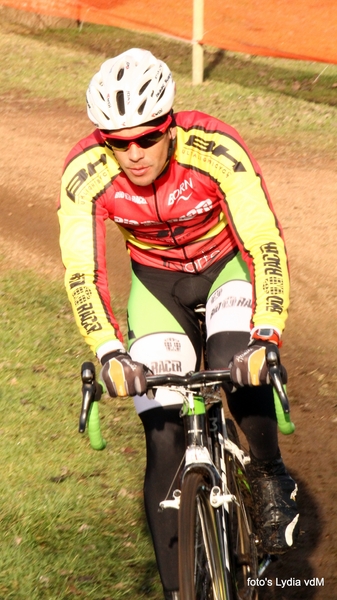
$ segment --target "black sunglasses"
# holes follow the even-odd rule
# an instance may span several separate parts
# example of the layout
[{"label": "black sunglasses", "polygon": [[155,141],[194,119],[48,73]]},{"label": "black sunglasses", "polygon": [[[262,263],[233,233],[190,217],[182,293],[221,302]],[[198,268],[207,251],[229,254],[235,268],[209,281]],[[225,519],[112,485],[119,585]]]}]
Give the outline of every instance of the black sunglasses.
[{"label": "black sunglasses", "polygon": [[106,135],[102,130],[101,132],[103,137],[108,146],[114,150],[120,151],[124,152],[128,150],[131,144],[135,144],[141,148],[146,149],[156,144],[165,136],[166,132],[156,131],[149,133],[142,134],[133,138],[116,138],[110,135]]},{"label": "black sunglasses", "polygon": [[145,132],[131,138],[127,138],[118,136],[114,136],[112,132],[105,130],[100,130],[101,135],[107,145],[114,150],[120,151],[124,152],[128,150],[131,144],[135,144],[144,149],[151,147],[159,142],[165,135],[172,121],[172,117],[170,113],[166,118],[165,121]]}]

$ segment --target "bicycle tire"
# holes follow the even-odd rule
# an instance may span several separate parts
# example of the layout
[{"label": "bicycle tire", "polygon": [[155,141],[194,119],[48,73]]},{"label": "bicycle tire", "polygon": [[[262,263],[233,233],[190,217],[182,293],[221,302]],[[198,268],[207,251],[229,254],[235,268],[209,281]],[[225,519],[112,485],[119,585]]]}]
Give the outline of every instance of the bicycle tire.
[{"label": "bicycle tire", "polygon": [[231,584],[230,578],[227,577],[222,550],[223,545],[222,534],[222,528],[219,522],[222,518],[219,509],[214,509],[210,503],[210,496],[211,486],[207,479],[207,476],[200,472],[191,471],[186,473],[182,485],[179,514],[179,536],[178,540],[179,556],[179,580],[180,600],[234,600],[233,592],[227,589]]},{"label": "bicycle tire", "polygon": [[[231,503],[229,507],[229,518],[228,520],[229,530],[228,534],[232,567],[232,572],[235,576],[235,600],[258,600],[258,593],[256,587],[249,583],[258,579],[258,557],[256,539],[253,529],[251,513],[253,509],[252,499],[245,471],[238,459],[226,450],[225,457],[228,491],[236,497],[237,503]],[[240,448],[240,443],[237,431],[234,423],[231,419],[226,419],[226,426],[228,438]]]}]

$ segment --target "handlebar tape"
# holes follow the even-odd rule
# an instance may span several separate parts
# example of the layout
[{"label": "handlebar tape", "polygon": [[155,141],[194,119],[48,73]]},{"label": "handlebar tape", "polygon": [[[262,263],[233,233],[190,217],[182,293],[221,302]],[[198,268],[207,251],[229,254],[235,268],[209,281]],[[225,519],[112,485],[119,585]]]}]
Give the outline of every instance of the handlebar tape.
[{"label": "handlebar tape", "polygon": [[88,419],[88,431],[90,442],[91,447],[95,450],[103,450],[106,446],[106,442],[102,436],[100,426],[98,403],[97,401],[93,401],[91,405],[89,410]]},{"label": "handlebar tape", "polygon": [[274,401],[277,420],[278,426],[281,433],[285,435],[288,435],[293,433],[295,429],[295,425],[291,420],[289,413],[285,413],[279,396],[275,388],[273,388]]}]

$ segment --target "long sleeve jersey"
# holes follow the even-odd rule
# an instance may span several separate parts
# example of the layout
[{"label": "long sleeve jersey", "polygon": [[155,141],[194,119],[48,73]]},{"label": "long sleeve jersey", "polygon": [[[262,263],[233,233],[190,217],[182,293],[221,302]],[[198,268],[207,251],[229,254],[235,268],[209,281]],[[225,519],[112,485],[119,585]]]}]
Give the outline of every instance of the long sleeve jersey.
[{"label": "long sleeve jersey", "polygon": [[139,186],[132,183],[122,171],[112,151],[105,144],[98,129],[78,143],[67,156],[62,179],[59,212],[61,257],[66,269],[65,283],[78,327],[95,354],[100,347],[121,347],[122,336],[112,310],[106,270],[105,221],[111,218],[121,230],[131,259],[139,263],[160,269],[197,273],[236,250],[240,251],[249,268],[253,287],[252,327],[269,326],[283,332],[289,303],[289,280],[287,258],[282,229],[273,209],[260,168],[236,130],[216,118],[197,111],[175,113],[177,132],[175,150],[165,171],[151,185]]}]

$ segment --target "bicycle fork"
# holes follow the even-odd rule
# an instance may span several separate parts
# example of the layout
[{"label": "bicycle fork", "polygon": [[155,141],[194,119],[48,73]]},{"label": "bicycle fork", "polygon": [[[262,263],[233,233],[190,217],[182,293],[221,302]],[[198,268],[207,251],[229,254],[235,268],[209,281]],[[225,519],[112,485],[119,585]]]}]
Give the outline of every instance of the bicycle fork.
[{"label": "bicycle fork", "polygon": [[[226,492],[227,488],[226,469],[224,454],[225,448],[225,439],[219,425],[221,422],[221,410],[219,408],[217,416],[210,419],[210,431],[207,431],[207,423],[204,397],[194,395],[191,391],[186,398],[182,408],[182,415],[184,420],[184,424],[186,441],[186,448],[184,464],[180,477],[182,482],[185,475],[189,470],[197,468],[204,472],[211,484],[210,501],[212,507],[216,509],[222,506],[229,512],[228,505],[232,502],[237,502],[235,495]],[[159,504],[162,509],[169,508],[179,509],[180,503],[180,490],[176,489],[173,493],[173,500],[166,499]],[[211,447],[215,455],[213,460],[209,448]]]}]

